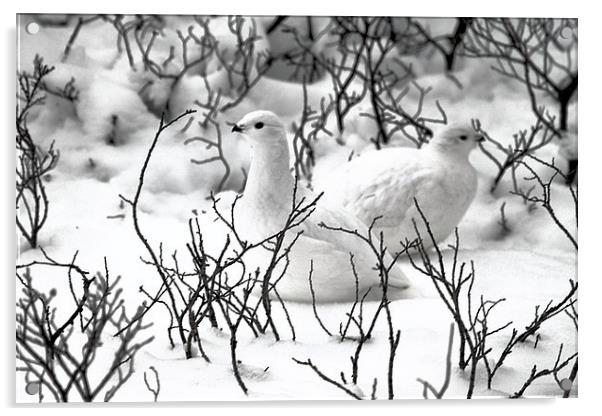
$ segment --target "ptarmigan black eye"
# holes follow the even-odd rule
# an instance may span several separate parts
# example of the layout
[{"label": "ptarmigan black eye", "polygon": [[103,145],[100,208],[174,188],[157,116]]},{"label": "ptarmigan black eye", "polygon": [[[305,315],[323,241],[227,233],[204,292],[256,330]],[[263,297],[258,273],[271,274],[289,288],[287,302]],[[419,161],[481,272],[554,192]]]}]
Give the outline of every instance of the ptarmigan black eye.
[{"label": "ptarmigan black eye", "polygon": [[256,123],[254,127],[257,129],[260,129],[264,127],[264,123],[263,122],[260,122]]},{"label": "ptarmigan black eye", "polygon": [[467,136],[466,135],[462,135],[458,137],[460,138],[459,139],[463,141],[467,140]]}]

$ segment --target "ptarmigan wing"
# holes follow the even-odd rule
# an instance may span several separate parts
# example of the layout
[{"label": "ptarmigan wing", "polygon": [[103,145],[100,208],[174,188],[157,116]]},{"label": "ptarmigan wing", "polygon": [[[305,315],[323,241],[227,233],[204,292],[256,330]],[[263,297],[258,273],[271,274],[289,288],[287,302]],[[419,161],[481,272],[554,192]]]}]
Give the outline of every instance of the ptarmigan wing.
[{"label": "ptarmigan wing", "polygon": [[370,224],[376,217],[382,217],[376,224],[380,227],[394,227],[398,225],[408,217],[408,213],[414,209],[414,198],[421,199],[423,193],[436,185],[433,181],[433,165],[422,163],[419,153],[410,149],[391,150],[385,152],[374,152],[352,161],[347,165],[342,175],[326,191],[333,194],[328,198],[342,205],[366,224]]},{"label": "ptarmigan wing", "polygon": [[[332,256],[332,259],[338,258],[348,262],[350,252],[356,257],[358,270],[364,279],[368,276],[373,276],[372,284],[380,284],[379,276],[373,269],[377,263],[376,257],[367,243],[357,236],[341,231],[332,230],[319,225],[324,224],[332,228],[341,228],[345,230],[356,231],[363,236],[368,236],[368,227],[359,219],[354,217],[351,213],[340,207],[332,207],[325,202],[318,204],[315,210],[309,218],[301,224],[300,228],[303,232],[302,239],[308,239],[314,241],[313,246],[320,247],[322,255],[326,254]],[[394,287],[401,288],[409,287],[410,283],[401,270],[397,268],[392,268],[389,278],[389,284]],[[385,262],[392,261],[390,257],[386,254]]]},{"label": "ptarmigan wing", "polygon": [[[309,218],[300,225],[300,229],[303,230],[303,237],[318,240],[322,242],[333,244],[339,251],[357,251],[359,246],[360,247],[366,244],[359,239],[360,238],[341,232],[330,230],[321,226],[322,223],[333,228],[339,227],[348,230],[356,230],[364,236],[367,232],[367,227],[358,219],[354,218],[352,214],[339,207],[334,208],[327,203],[319,200],[316,208]],[[316,196],[310,197],[305,200],[313,200]]]}]

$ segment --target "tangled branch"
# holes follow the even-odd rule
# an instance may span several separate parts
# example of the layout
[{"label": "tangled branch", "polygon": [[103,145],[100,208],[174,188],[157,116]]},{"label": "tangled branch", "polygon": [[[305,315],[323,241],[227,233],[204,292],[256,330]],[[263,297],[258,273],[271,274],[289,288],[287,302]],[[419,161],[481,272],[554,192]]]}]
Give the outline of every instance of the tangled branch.
[{"label": "tangled branch", "polygon": [[55,69],[44,64],[41,57],[36,56],[34,60],[34,68],[31,74],[25,71],[20,72],[17,77],[19,89],[17,96],[16,119],[16,143],[17,157],[16,180],[16,224],[21,234],[33,249],[37,247],[41,230],[48,218],[49,202],[44,181],[45,176],[55,168],[59,159],[59,152],[54,149],[54,143],[47,149],[43,149],[36,144],[30,133],[28,126],[28,117],[30,112],[34,107],[44,105],[46,97],[42,92],[47,90],[44,83],[44,78]]},{"label": "tangled branch", "polygon": [[[69,402],[74,390],[84,402],[94,401],[102,393],[104,401],[110,401],[121,387],[127,382],[134,372],[134,360],[137,353],[152,341],[154,337],[141,338],[141,332],[150,327],[138,319],[134,324],[126,314],[119,286],[120,277],[111,280],[105,260],[105,271],[92,278],[73,263],[61,264],[47,257],[47,261],[36,262],[17,266],[17,278],[22,288],[22,294],[17,303],[16,354],[19,365],[16,370],[25,372],[26,377],[32,377],[52,394],[56,402]],[[57,317],[64,314],[64,302],[61,307],[54,306],[58,291],[54,288],[47,294],[35,289],[31,270],[42,266],[68,269],[69,284],[75,307],[63,324],[59,323]],[[97,366],[92,370],[95,359],[107,349],[101,341],[111,327],[118,331],[127,326],[116,338],[117,346],[109,365],[99,375]],[[80,298],[76,297],[71,277],[72,270],[81,277],[83,293]]]}]

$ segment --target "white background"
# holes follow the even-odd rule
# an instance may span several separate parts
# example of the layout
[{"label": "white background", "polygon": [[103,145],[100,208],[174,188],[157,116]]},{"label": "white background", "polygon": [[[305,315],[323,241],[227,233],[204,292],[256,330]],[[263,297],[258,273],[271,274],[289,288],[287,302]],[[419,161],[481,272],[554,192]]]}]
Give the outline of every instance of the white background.
[{"label": "white background", "polygon": [[582,249],[579,258],[579,294],[580,324],[579,347],[580,362],[579,381],[579,399],[565,400],[497,400],[425,402],[413,401],[366,403],[344,402],[276,402],[198,403],[176,404],[178,415],[182,412],[228,413],[269,415],[286,413],[291,416],[317,412],[328,412],[355,416],[373,411],[379,414],[446,414],[450,413],[500,415],[529,413],[551,415],[599,413],[602,396],[601,299],[602,294],[601,239],[602,225],[599,220],[602,213],[600,194],[602,190],[602,149],[600,83],[602,76],[601,56],[602,52],[602,15],[595,9],[595,2],[564,1],[504,0],[496,2],[460,0],[427,0],[413,1],[369,0],[362,4],[358,2],[325,0],[278,1],[272,0],[237,0],[195,1],[180,5],[170,1],[163,2],[108,0],[86,2],[69,0],[23,1],[5,0],[0,14],[4,50],[1,68],[3,97],[1,101],[4,136],[0,162],[2,169],[2,227],[4,238],[0,253],[0,262],[3,266],[3,332],[0,344],[2,351],[2,406],[8,408],[8,413],[80,414],[99,415],[111,411],[143,412],[147,415],[163,415],[171,407],[166,402],[159,405],[113,404],[47,406],[43,409],[28,407],[15,407],[14,366],[14,269],[16,254],[14,231],[14,129],[16,50],[15,13],[136,13],[241,14],[358,15],[578,17],[581,87],[579,92],[580,174],[580,241]]}]

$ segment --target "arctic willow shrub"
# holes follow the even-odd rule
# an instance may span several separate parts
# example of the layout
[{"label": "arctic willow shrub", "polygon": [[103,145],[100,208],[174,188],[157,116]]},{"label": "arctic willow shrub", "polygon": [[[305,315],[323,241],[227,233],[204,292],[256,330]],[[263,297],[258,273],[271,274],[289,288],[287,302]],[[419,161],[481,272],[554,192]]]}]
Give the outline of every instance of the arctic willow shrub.
[{"label": "arctic willow shrub", "polygon": [[17,76],[18,88],[16,114],[16,145],[17,161],[16,166],[16,206],[17,210],[16,223],[21,234],[33,249],[37,247],[40,232],[47,218],[49,205],[44,182],[44,178],[58,163],[59,154],[52,145],[47,149],[40,148],[34,141],[28,128],[28,117],[30,112],[34,107],[44,105],[46,96],[44,92],[44,77],[55,69],[46,65],[40,57],[36,56],[32,72],[21,71]]},{"label": "arctic willow shrub", "polygon": [[[143,324],[141,319],[130,320],[127,315],[119,286],[120,277],[111,278],[106,267],[104,274],[98,273],[92,278],[88,278],[88,273],[73,264],[60,264],[48,258],[43,262],[35,262],[17,267],[16,277],[22,290],[16,305],[16,348],[17,370],[25,373],[28,392],[37,392],[40,403],[48,393],[57,403],[78,400],[89,402],[97,400],[110,401],[118,390],[128,381],[134,372],[134,360],[138,351],[152,341],[154,337],[145,337],[141,332],[151,326]],[[35,288],[31,270],[42,271],[45,267],[64,268],[68,277],[73,303],[62,299],[58,301],[58,291],[53,288],[47,293]],[[76,276],[81,277],[81,288],[75,280]]]}]

